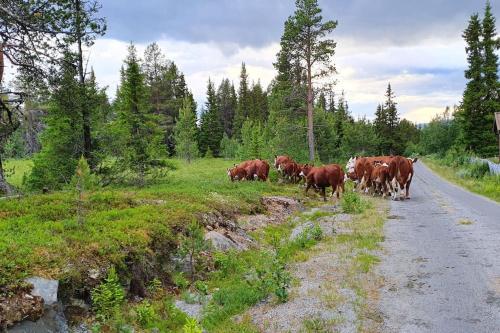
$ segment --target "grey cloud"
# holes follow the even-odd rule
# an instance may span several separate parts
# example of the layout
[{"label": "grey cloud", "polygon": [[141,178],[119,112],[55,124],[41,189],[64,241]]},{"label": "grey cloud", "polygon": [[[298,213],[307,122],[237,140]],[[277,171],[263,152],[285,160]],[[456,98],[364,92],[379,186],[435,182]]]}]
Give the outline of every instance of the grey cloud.
[{"label": "grey cloud", "polygon": [[[109,37],[127,41],[146,42],[164,37],[192,42],[217,42],[227,53],[227,45],[249,46],[260,47],[279,40],[283,29],[283,23],[288,16],[293,13],[294,0],[255,0],[251,1],[239,0],[148,0],[140,2],[129,0],[103,0],[103,14],[109,19]],[[467,0],[427,0],[413,1],[391,0],[320,0],[325,18],[339,20],[339,26],[335,34],[342,37],[347,37],[368,43],[391,44],[404,44],[413,43],[426,37],[458,38],[465,26],[468,18],[475,11],[482,12],[486,2]],[[500,17],[500,3],[493,3],[496,16]]]}]

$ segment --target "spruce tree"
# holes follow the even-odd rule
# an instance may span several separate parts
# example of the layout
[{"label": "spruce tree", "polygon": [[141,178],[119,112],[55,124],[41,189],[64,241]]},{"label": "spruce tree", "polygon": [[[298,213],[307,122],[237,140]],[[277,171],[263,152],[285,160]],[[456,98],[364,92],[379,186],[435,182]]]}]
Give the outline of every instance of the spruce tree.
[{"label": "spruce tree", "polygon": [[490,2],[488,1],[485,9],[485,13],[482,23],[482,38],[483,60],[482,66],[483,82],[483,98],[481,112],[481,128],[482,130],[480,140],[484,143],[477,149],[479,154],[486,157],[494,156],[497,150],[497,140],[491,128],[494,117],[494,112],[500,112],[500,87],[498,73],[498,56],[496,53],[500,47],[500,40],[497,36],[495,21],[495,17],[493,16]]},{"label": "spruce tree", "polygon": [[468,81],[463,96],[461,107],[457,116],[460,124],[461,132],[461,138],[466,149],[478,152],[484,143],[482,139],[482,133],[484,130],[484,118],[482,113],[483,85],[482,75],[483,63],[482,55],[483,49],[481,41],[482,29],[478,14],[473,14],[470,19],[468,26],[464,32],[463,37],[467,44],[466,48],[468,68],[465,72],[465,76]]},{"label": "spruce tree", "polygon": [[240,83],[238,93],[238,104],[234,121],[234,136],[239,139],[241,138],[241,130],[244,122],[250,114],[251,101],[250,98],[250,91],[248,81],[248,77],[245,64],[243,61],[241,68],[240,79]]},{"label": "spruce tree", "polygon": [[205,156],[209,150],[215,158],[220,156],[220,145],[223,135],[223,128],[218,115],[217,99],[214,86],[209,78],[207,89],[207,101],[201,117],[199,141],[199,147],[201,155]]},{"label": "spruce tree", "polygon": [[257,122],[263,123],[267,121],[268,115],[267,94],[262,88],[260,81],[253,85],[250,94],[250,112],[248,118]]},{"label": "spruce tree", "polygon": [[189,163],[198,156],[197,133],[196,116],[192,108],[191,101],[188,97],[184,97],[183,105],[179,112],[179,116],[174,131],[174,135],[176,147],[176,152],[177,156],[185,160]]},{"label": "spruce tree", "polygon": [[130,45],[128,55],[125,61],[125,66],[122,70],[122,78],[115,105],[118,114],[120,127],[122,128],[124,146],[116,163],[116,166],[123,171],[133,171],[135,180],[139,186],[144,186],[147,175],[162,165],[158,159],[161,155],[161,136],[157,119],[149,110],[149,97],[144,75],[141,69],[140,63],[135,46]]},{"label": "spruce tree", "polygon": [[218,114],[219,120],[223,127],[224,133],[230,138],[233,136],[234,120],[237,107],[237,98],[235,90],[234,85],[230,83],[229,79],[223,79],[217,91],[217,98]]},{"label": "spruce tree", "polygon": [[44,188],[55,189],[60,189],[65,184],[69,183],[72,177],[80,156],[83,155],[84,150],[82,137],[83,133],[83,126],[82,119],[78,113],[73,111],[79,109],[82,102],[78,99],[82,97],[77,77],[77,72],[73,66],[68,63],[61,70],[57,78],[53,83],[53,93],[50,103],[48,113],[45,119],[46,128],[41,137],[42,149],[39,153],[34,156],[33,163],[34,165],[28,180],[28,186],[33,189],[40,189]]}]

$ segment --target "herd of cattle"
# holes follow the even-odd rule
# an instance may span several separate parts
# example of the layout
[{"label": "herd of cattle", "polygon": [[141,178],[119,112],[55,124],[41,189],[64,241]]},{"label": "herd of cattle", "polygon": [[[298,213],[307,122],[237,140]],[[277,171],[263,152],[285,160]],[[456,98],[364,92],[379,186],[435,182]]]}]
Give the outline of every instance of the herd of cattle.
[{"label": "herd of cattle", "polygon": [[[309,164],[298,164],[291,158],[287,156],[275,156],[274,165],[282,179],[294,183],[299,183],[304,179],[306,186],[306,194],[311,187],[320,191],[326,202],[326,187],[332,187],[332,196],[336,195],[339,199],[340,193],[344,191],[344,183],[348,180],[352,180],[355,184],[354,191],[363,191],[374,195],[378,194],[384,197],[391,195],[394,200],[401,199],[410,199],[409,191],[414,172],[413,165],[418,160],[399,156],[351,157],[347,163],[345,172],[339,164],[331,164],[317,167]],[[243,162],[226,171],[231,181],[252,180],[268,181],[270,167],[268,161],[257,159]]]}]

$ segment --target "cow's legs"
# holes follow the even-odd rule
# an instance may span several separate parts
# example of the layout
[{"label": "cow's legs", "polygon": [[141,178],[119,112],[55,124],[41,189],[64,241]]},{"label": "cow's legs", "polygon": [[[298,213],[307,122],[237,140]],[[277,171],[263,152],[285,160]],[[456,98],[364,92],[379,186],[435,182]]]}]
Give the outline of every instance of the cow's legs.
[{"label": "cow's legs", "polygon": [[321,191],[324,201],[324,202],[328,201],[326,199],[326,189],[327,188],[323,187],[322,186]]}]

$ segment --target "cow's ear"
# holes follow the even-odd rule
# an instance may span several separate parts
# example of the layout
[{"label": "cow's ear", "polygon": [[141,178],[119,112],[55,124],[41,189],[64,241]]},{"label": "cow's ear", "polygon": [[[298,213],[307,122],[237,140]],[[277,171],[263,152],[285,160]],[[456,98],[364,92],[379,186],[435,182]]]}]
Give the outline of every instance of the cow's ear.
[{"label": "cow's ear", "polygon": [[418,158],[414,158],[413,161],[413,163],[416,163],[418,160]]}]

